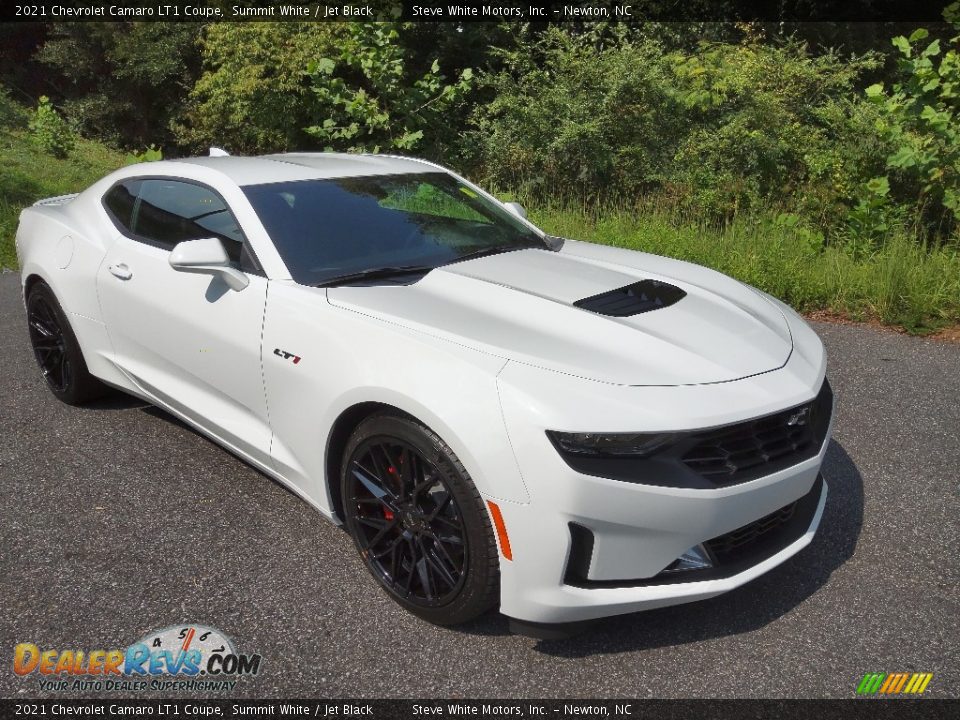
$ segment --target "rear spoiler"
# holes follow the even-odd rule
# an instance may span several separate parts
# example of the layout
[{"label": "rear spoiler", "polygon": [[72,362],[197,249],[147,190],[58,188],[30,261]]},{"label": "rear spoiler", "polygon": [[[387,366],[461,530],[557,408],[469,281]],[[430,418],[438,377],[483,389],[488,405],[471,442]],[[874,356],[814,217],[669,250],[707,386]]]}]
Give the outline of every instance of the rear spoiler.
[{"label": "rear spoiler", "polygon": [[68,194],[42,199],[34,203],[33,206],[57,206],[66,204],[77,197],[78,193],[74,193],[72,194]]}]

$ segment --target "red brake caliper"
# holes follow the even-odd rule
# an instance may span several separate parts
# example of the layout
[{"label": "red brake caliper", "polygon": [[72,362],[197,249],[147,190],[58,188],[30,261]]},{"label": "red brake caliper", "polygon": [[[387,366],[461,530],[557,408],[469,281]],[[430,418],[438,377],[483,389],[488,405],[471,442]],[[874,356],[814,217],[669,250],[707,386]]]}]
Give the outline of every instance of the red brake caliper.
[{"label": "red brake caliper", "polygon": [[[394,513],[390,510],[386,508],[383,509],[384,518],[388,521],[392,521],[394,518]],[[388,473],[396,475],[396,471],[395,467],[391,466],[388,469]]]}]

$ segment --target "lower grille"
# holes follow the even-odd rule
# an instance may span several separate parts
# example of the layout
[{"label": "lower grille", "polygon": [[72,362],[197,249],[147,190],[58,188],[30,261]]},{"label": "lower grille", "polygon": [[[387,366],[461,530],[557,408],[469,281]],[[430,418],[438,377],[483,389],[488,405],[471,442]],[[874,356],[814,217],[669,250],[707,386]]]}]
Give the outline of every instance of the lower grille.
[{"label": "lower grille", "polygon": [[744,553],[749,553],[752,547],[765,536],[779,530],[793,518],[798,502],[793,502],[777,511],[749,524],[723,535],[717,537],[704,543],[705,547],[709,550],[717,562],[724,564],[738,561]]}]

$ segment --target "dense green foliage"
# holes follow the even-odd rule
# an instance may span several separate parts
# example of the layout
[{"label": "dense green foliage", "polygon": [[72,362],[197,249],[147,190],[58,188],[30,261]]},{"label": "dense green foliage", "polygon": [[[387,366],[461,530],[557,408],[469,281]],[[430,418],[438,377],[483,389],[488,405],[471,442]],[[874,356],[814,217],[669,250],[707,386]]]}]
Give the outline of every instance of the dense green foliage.
[{"label": "dense green foliage", "polygon": [[[944,53],[938,38],[928,42],[929,34],[926,29],[918,29],[908,37],[898,36],[891,41],[900,53],[898,78],[888,93],[880,83],[866,88],[866,96],[881,109],[883,121],[879,128],[893,151],[886,159],[886,169],[892,173],[875,184],[882,190],[889,188],[891,179],[895,185],[894,195],[903,203],[916,205],[923,220],[949,229],[960,223],[960,3],[954,3],[944,12],[957,34],[949,40],[951,46]],[[889,192],[881,192],[885,200]]]},{"label": "dense green foliage", "polygon": [[623,41],[598,47],[592,38],[551,31],[533,46],[510,54],[505,70],[486,79],[495,90],[495,100],[477,110],[475,138],[487,180],[501,187],[519,188],[528,195],[592,203],[629,202],[654,192],[682,207],[697,208],[715,218],[725,218],[771,205],[795,212],[820,226],[835,227],[858,191],[860,177],[883,166],[883,144],[875,128],[877,113],[871,105],[858,101],[856,83],[860,72],[877,66],[874,57],[841,59],[829,53],[814,56],[800,43],[702,44],[693,52],[667,52],[657,41]]},{"label": "dense green foliage", "polygon": [[212,145],[228,148],[233,152],[246,153],[269,152],[310,148],[314,144],[304,129],[321,110],[304,73],[307,64],[313,60],[336,52],[344,26],[338,23],[225,23],[210,25],[202,39],[203,72],[190,93],[185,109],[174,125],[179,141],[191,151],[201,151]]},{"label": "dense green foliage", "polygon": [[35,144],[43,151],[52,155],[57,158],[66,158],[75,145],[75,137],[66,122],[52,106],[47,96],[41,96],[37,107],[28,123]]},{"label": "dense green foliage", "polygon": [[138,22],[112,23],[77,22],[55,24],[49,37],[36,56],[48,68],[51,84],[58,88],[67,117],[81,133],[123,148],[137,149],[153,144],[165,145],[171,142],[170,121],[193,85],[199,65],[199,49],[196,41],[203,27],[194,23]]},{"label": "dense green foliage", "polygon": [[420,147],[426,133],[443,125],[445,112],[470,90],[473,74],[470,68],[463,69],[456,82],[446,83],[436,58],[425,72],[411,72],[403,47],[398,42],[403,23],[359,23],[349,25],[337,58],[319,57],[311,60],[306,67],[323,119],[305,129],[332,150],[334,146],[356,152],[411,151]]},{"label": "dense green foliage", "polygon": [[320,149],[409,153],[438,160],[528,205],[549,231],[690,259],[718,268],[808,310],[827,309],[926,331],[960,319],[960,5],[947,9],[949,23],[924,29],[812,25],[791,28],[743,24],[471,23],[460,26],[425,23],[80,23],[57,25],[21,37],[42,44],[31,61],[51,69],[47,102],[23,72],[5,74],[21,103],[0,92],[0,159],[9,168],[0,187],[0,265],[12,265],[12,233],[18,208],[38,197],[77,190],[104,171],[130,161],[201,152],[213,144],[237,154]]}]

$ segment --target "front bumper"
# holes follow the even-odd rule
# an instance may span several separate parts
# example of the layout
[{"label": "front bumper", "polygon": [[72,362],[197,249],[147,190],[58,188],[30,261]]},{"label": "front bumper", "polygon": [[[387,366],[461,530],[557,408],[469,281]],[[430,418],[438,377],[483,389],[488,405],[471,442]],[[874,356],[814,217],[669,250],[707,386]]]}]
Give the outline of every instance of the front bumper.
[{"label": "front bumper", "polygon": [[511,618],[522,619],[517,614],[534,615],[539,619],[527,621],[534,624],[547,623],[571,623],[712,598],[746,584],[781,564],[810,544],[822,517],[828,491],[827,484],[822,481],[818,484],[813,516],[802,534],[777,552],[735,574],[700,581],[691,579],[698,571],[689,572],[691,580],[659,584],[622,585],[598,583],[589,587],[565,586],[557,593],[542,595],[540,604],[513,605],[513,610],[501,608]]},{"label": "front bumper", "polygon": [[[512,618],[538,623],[568,623],[662,607],[714,597],[749,582],[787,560],[810,543],[820,523],[828,492],[827,483],[818,477],[818,466],[784,479],[789,487],[808,487],[799,500],[787,502],[777,508],[808,499],[812,512],[794,515],[806,521],[784,544],[782,535],[747,562],[720,564],[715,569],[687,571],[665,575],[660,571],[689,548],[735,530],[770,514],[763,510],[742,512],[740,505],[766,508],[764,501],[781,493],[762,492],[751,498],[729,498],[710,509],[706,500],[686,506],[690,499],[664,500],[637,503],[646,506],[638,517],[676,518],[681,513],[689,517],[687,525],[643,520],[619,529],[607,519],[602,521],[584,517],[583,513],[531,522],[531,506],[500,504],[511,539],[514,560],[501,563],[502,583],[501,612]],[[594,578],[571,576],[569,569],[575,536],[570,533],[570,523],[590,527],[594,540],[589,566],[593,570],[601,564],[606,572],[593,572]],[[661,567],[645,577],[630,569],[645,560]],[[745,515],[753,515],[752,520],[740,523]]]},{"label": "front bumper", "polygon": [[[513,561],[501,561],[501,613],[528,623],[570,623],[710,598],[749,582],[794,555],[811,542],[821,519],[828,488],[819,474],[832,430],[832,422],[814,457],[743,483],[708,490],[625,482],[579,473],[568,465],[544,436],[543,427],[557,427],[555,418],[567,412],[588,415],[595,404],[577,396],[583,382],[567,378],[568,392],[545,393],[536,388],[537,397],[573,398],[573,410],[561,409],[562,398],[549,407],[512,392],[503,393],[504,414],[517,460],[530,494],[530,504],[499,503],[513,549]],[[824,380],[823,366],[811,372],[778,372],[734,383],[694,388],[640,388],[610,387],[601,390],[637,416],[617,418],[619,427],[645,431],[644,418],[654,407],[662,419],[674,411],[678,424],[692,401],[702,416],[713,411],[719,425],[727,419],[744,419],[812,400]],[[716,568],[664,574],[664,570],[691,547],[731,536],[760,521],[766,525],[786,516],[785,508],[792,508],[786,525],[743,552],[721,560]],[[524,370],[519,380],[527,387],[535,378]],[[576,528],[587,528],[590,541],[585,544]],[[581,426],[608,430],[589,418]]]}]

